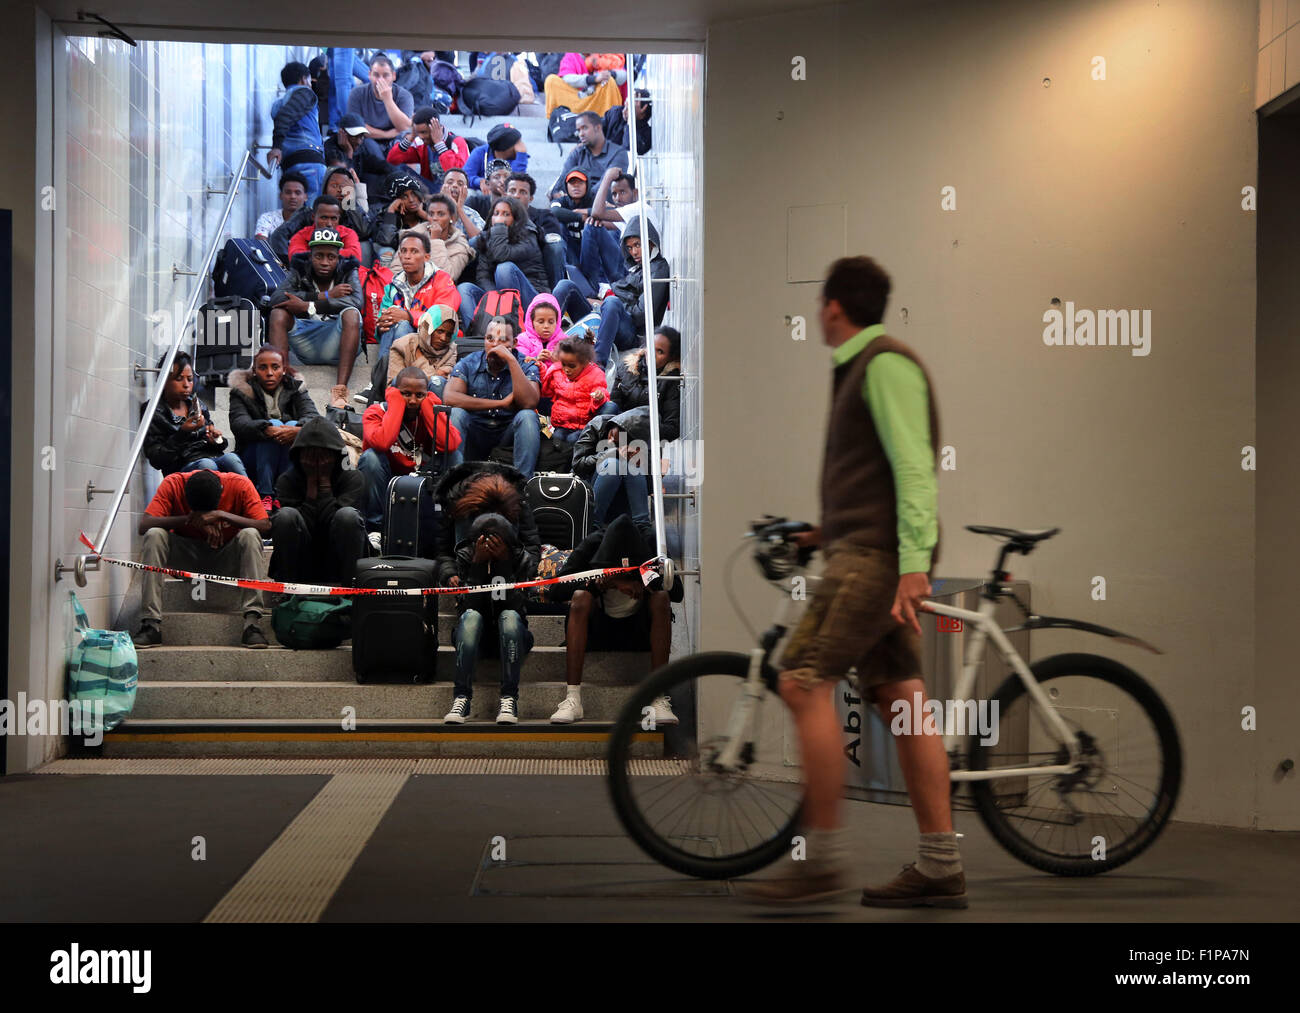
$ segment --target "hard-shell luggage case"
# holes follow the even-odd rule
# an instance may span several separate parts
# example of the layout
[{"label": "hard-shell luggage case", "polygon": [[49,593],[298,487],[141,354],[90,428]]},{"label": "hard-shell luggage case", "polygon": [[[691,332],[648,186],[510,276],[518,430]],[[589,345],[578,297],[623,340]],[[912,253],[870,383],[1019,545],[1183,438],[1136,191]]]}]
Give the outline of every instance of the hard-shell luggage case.
[{"label": "hard-shell luggage case", "polygon": [[590,488],[577,475],[542,473],[530,479],[525,488],[525,497],[532,510],[541,542],[562,549],[572,549],[590,532],[592,523],[593,503]]},{"label": "hard-shell luggage case", "polygon": [[268,242],[258,239],[230,239],[217,256],[212,273],[214,293],[217,297],[240,296],[249,300],[263,313],[269,309],[268,298],[284,279],[286,271],[277,259]]},{"label": "hard-shell luggage case", "polygon": [[[435,500],[434,491],[438,480],[447,468],[449,453],[443,450],[424,460],[416,471],[406,475],[392,477],[388,486],[381,543],[385,553],[432,558],[442,505]],[[450,428],[451,407],[443,405],[434,405],[436,431],[442,432],[444,426]]]},{"label": "hard-shell luggage case", "polygon": [[213,298],[199,308],[196,321],[196,340],[193,365],[197,389],[226,386],[226,378],[232,369],[251,365],[253,351],[260,343],[261,317],[251,301],[238,296]]},{"label": "hard-shell luggage case", "polygon": [[[352,657],[354,672],[358,682],[383,681],[432,681],[437,669],[437,604],[435,595],[355,595],[352,609]],[[436,586],[437,563],[433,560],[396,556],[383,556],[358,560],[355,585],[359,588],[392,589],[430,588]]]}]

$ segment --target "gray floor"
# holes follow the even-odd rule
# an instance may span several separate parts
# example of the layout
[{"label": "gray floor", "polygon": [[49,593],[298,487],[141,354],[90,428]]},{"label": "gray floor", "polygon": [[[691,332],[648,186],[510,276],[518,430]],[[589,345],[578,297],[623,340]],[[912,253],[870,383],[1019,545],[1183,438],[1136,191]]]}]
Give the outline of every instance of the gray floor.
[{"label": "gray floor", "polygon": [[[972,907],[965,912],[867,910],[852,900],[827,909],[774,914],[744,906],[727,885],[683,878],[649,861],[622,835],[600,776],[417,776],[410,776],[332,899],[321,920],[335,922],[470,921],[705,921],[792,918],[859,921],[1189,922],[1294,921],[1300,918],[1300,885],[1293,871],[1300,836],[1173,824],[1151,850],[1121,870],[1089,879],[1062,879],[1032,870],[1004,853],[970,811],[956,814]],[[0,921],[200,921],[322,787],[328,776],[246,776],[28,775],[0,779],[0,866],[23,874],[0,877]],[[915,829],[910,808],[852,802],[846,804],[863,883],[887,879],[914,856]],[[487,850],[496,835],[506,838],[507,863],[491,862]],[[205,837],[207,861],[193,861],[191,840]]]}]

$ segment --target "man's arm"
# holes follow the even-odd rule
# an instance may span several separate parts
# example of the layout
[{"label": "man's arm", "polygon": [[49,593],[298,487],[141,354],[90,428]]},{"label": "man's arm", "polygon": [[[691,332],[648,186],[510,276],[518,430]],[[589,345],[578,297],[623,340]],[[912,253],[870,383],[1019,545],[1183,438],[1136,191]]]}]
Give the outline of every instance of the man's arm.
[{"label": "man's arm", "polygon": [[162,528],[170,530],[181,527],[189,521],[189,515],[171,516],[158,516],[147,514],[142,514],[137,527],[138,534],[142,535],[152,528]]},{"label": "man's arm", "polygon": [[316,105],[315,93],[307,87],[296,91],[284,103],[273,119],[272,149],[280,150],[285,137],[294,123]]},{"label": "man's arm", "polygon": [[589,214],[590,218],[601,221],[620,222],[624,221],[623,215],[618,209],[607,203],[608,194],[613,182],[623,171],[620,167],[611,165],[602,176]]},{"label": "man's arm", "polygon": [[470,411],[484,411],[492,409],[504,409],[510,406],[511,398],[499,400],[475,397],[468,394],[465,380],[461,377],[453,374],[444,388],[443,403],[451,407],[457,407]]},{"label": "man's arm", "polygon": [[930,441],[927,385],[921,368],[906,356],[888,352],[877,355],[869,364],[863,386],[863,397],[871,413],[880,441],[893,470],[897,503],[900,574],[929,572],[933,547],[937,541],[937,486],[934,457]]},{"label": "man's arm", "polygon": [[[514,354],[506,356],[506,363],[511,372],[512,382],[512,391],[510,402],[513,407],[523,410],[536,408],[540,400],[539,382],[528,375]],[[537,370],[536,364],[531,364],[529,368],[535,374]]]}]

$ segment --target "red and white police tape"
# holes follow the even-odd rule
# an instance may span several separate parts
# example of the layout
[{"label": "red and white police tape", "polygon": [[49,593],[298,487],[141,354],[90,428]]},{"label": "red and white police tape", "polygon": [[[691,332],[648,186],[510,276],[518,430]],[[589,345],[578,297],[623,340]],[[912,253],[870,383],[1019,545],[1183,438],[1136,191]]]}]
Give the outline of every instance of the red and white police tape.
[{"label": "red and white police tape", "polygon": [[513,583],[498,582],[486,585],[403,589],[341,587],[240,578],[198,573],[177,569],[155,566],[101,555],[83,531],[79,539],[100,559],[119,566],[164,574],[185,579],[197,579],[228,586],[298,595],[327,595],[331,596],[384,595],[419,596],[431,594],[469,594],[499,592],[506,590],[535,588],[558,583],[582,582],[608,575],[637,572],[647,587],[659,574],[660,560],[653,559],[636,566],[598,568],[558,577],[543,578]]}]

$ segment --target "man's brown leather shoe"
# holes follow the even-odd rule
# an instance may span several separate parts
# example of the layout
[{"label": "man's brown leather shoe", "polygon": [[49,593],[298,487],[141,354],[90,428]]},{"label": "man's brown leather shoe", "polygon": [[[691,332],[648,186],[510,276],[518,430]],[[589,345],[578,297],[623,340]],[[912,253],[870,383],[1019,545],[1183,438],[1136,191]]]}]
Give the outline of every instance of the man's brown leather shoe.
[{"label": "man's brown leather shoe", "polygon": [[938,879],[933,879],[918,872],[913,863],[908,863],[893,881],[878,887],[868,887],[863,890],[861,903],[865,906],[892,907],[928,906],[947,908],[968,908],[964,872]]}]

